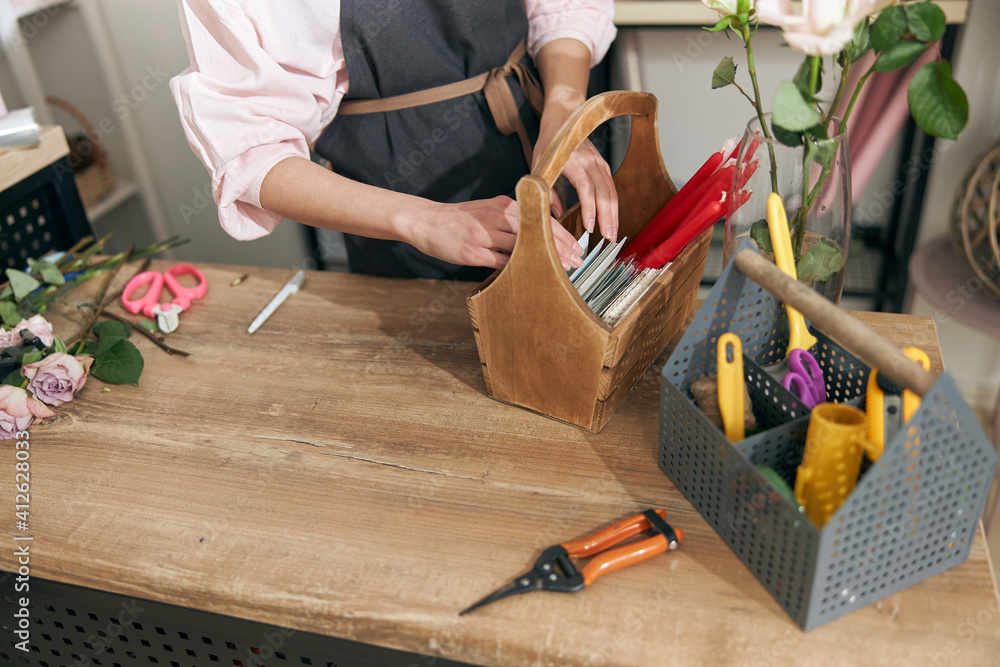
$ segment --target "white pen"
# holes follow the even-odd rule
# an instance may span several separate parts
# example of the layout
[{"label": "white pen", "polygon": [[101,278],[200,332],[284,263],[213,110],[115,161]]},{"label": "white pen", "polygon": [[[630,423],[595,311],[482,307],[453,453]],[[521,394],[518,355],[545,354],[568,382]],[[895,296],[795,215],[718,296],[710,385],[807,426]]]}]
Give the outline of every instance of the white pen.
[{"label": "white pen", "polygon": [[275,311],[288,297],[297,292],[305,280],[305,270],[299,270],[282,288],[279,292],[267,305],[253,321],[247,329],[247,333],[251,334],[255,332]]}]

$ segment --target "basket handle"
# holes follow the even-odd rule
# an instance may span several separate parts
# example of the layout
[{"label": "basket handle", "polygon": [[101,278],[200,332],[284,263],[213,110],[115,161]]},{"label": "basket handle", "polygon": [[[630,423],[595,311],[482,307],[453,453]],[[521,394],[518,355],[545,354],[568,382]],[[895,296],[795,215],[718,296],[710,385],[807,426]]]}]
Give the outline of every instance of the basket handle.
[{"label": "basket handle", "polygon": [[631,136],[628,151],[614,178],[619,200],[619,239],[625,237],[634,238],[677,191],[664,166],[660,151],[657,124],[657,100],[653,94],[627,91],[610,91],[593,97],[573,113],[553,139],[530,174],[520,179],[516,188],[519,211],[519,229],[511,263],[525,261],[536,263],[546,261],[558,271],[562,271],[550,224],[537,224],[549,221],[550,204],[549,193],[572,154],[595,129],[612,118],[627,115],[632,116]]},{"label": "basket handle", "polygon": [[57,96],[47,95],[46,102],[50,105],[59,108],[66,112],[76,120],[90,139],[94,145],[94,155],[96,163],[102,167],[106,167],[108,159],[106,154],[99,139],[99,134],[84,114],[76,107],[66,100]]},{"label": "basket handle", "polygon": [[862,323],[808,287],[791,278],[753,249],[746,248],[737,252],[734,258],[736,268],[762,286],[781,301],[792,306],[804,314],[814,326],[836,340],[846,349],[903,389],[909,389],[922,397],[929,391],[937,377],[908,358],[898,349]]}]

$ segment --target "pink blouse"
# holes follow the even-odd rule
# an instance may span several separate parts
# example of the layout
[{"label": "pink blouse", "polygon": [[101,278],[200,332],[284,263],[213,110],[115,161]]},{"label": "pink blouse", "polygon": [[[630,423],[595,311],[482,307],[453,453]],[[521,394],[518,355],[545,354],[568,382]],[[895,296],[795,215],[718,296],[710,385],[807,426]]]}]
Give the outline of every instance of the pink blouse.
[{"label": "pink blouse", "polygon": [[[249,240],[271,233],[282,218],[259,207],[261,181],[275,164],[291,156],[309,157],[309,149],[335,114],[349,86],[339,27],[339,2],[328,0],[301,0],[281,3],[265,0],[179,0],[182,27],[192,66],[169,81],[189,145],[211,173],[213,191],[223,228],[236,239]],[[592,66],[602,59],[615,36],[613,0],[523,0],[529,20],[528,51],[533,57],[546,43],[559,38],[575,38],[590,48]]]}]

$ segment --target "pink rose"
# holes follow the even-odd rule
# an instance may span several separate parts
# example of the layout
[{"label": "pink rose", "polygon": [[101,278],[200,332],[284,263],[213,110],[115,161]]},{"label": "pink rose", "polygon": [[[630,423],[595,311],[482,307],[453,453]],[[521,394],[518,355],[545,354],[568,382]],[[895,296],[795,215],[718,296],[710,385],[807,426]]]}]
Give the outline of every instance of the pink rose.
[{"label": "pink rose", "polygon": [[0,349],[11,347],[18,345],[21,341],[20,335],[12,331],[6,331],[0,326]]},{"label": "pink rose", "polygon": [[29,394],[23,388],[6,385],[0,385],[0,439],[8,439],[15,438],[17,433],[26,429],[33,421],[35,417],[44,418],[55,416],[55,413]]},{"label": "pink rose", "polygon": [[84,385],[94,357],[83,356],[77,357],[64,353],[53,353],[37,362],[23,366],[21,374],[29,380],[28,389],[33,392],[38,399],[49,405],[57,407],[70,400]]},{"label": "pink rose", "polygon": [[839,52],[852,40],[855,27],[862,19],[888,4],[885,0],[802,0],[801,15],[793,10],[791,0],[757,0],[757,14],[760,22],[778,26],[783,30],[785,40],[792,47],[808,55],[832,55]]},{"label": "pink rose", "polygon": [[14,328],[9,331],[5,331],[0,327],[0,349],[19,345],[22,341],[20,333],[23,330],[27,330],[32,334],[39,337],[47,348],[52,345],[54,341],[54,336],[52,326],[45,318],[40,315],[35,315],[27,319],[22,319]]}]

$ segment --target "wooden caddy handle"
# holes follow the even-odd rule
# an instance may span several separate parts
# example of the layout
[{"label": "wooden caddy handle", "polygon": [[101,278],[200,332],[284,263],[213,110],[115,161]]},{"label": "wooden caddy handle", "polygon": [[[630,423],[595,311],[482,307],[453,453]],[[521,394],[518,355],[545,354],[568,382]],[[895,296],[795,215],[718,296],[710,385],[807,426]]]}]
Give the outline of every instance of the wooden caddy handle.
[{"label": "wooden caddy handle", "polygon": [[[574,151],[603,123],[613,118],[628,115],[632,117],[631,140],[624,161],[614,176],[619,202],[619,239],[625,236],[633,239],[677,191],[664,166],[660,152],[657,128],[657,102],[654,94],[625,91],[612,91],[592,97],[569,118],[546,149],[532,173],[522,178],[516,188],[519,211],[519,232],[511,262],[518,261],[517,254],[530,255],[527,260],[534,263],[540,260],[539,254],[546,255],[553,266],[562,271],[550,225],[537,223],[549,220],[550,191]],[[539,247],[542,252],[525,252],[525,247]]]},{"label": "wooden caddy handle", "polygon": [[863,324],[805,285],[791,278],[757,252],[748,248],[739,251],[734,258],[736,268],[759,284],[781,301],[792,306],[804,314],[816,328],[828,335],[871,367],[876,368],[887,378],[902,388],[911,390],[922,397],[929,391],[937,377],[903,355],[901,351]]}]

